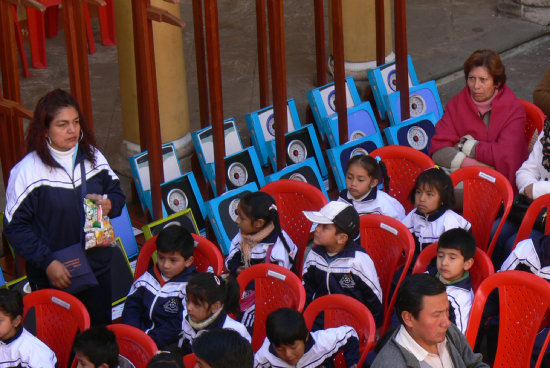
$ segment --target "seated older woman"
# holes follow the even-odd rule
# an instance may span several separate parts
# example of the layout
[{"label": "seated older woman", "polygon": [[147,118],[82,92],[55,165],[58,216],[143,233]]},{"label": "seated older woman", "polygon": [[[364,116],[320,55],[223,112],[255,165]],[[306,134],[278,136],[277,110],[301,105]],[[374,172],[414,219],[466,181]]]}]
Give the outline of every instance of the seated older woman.
[{"label": "seated older woman", "polygon": [[452,171],[462,167],[477,165],[488,166],[494,168],[508,178],[516,193],[515,176],[516,171],[527,157],[528,153],[524,130],[526,119],[525,110],[515,95],[506,84],[505,68],[498,54],[491,50],[477,50],[464,62],[464,72],[467,84],[462,91],[448,102],[443,116],[436,126],[436,132],[431,141],[430,153],[435,163]]}]

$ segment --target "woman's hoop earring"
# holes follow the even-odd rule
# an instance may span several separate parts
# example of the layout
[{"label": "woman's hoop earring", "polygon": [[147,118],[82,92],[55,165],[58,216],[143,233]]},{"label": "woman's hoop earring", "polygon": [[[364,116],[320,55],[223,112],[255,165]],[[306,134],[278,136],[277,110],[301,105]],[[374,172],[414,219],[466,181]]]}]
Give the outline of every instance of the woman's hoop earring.
[{"label": "woman's hoop earring", "polygon": [[52,145],[52,142],[50,137],[48,136],[47,135],[46,139],[50,146]]},{"label": "woman's hoop earring", "polygon": [[79,142],[81,142],[83,138],[83,134],[84,136],[83,131],[82,129],[81,132]]}]

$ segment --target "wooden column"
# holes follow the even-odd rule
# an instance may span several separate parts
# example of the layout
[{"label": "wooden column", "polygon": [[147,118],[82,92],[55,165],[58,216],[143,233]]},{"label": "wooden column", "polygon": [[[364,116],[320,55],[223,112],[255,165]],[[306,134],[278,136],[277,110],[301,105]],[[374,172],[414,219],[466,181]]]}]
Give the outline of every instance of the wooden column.
[{"label": "wooden column", "polygon": [[401,122],[410,118],[409,98],[408,71],[407,54],[406,14],[406,0],[395,0],[395,7],[394,16],[396,44],[396,77],[397,87],[400,93]]},{"label": "wooden column", "polygon": [[342,0],[331,0],[332,26],[333,38],[332,36],[333,46],[334,68],[335,92],[335,104],[338,115],[338,125],[339,141],[341,145],[348,141],[348,130],[347,107],[346,101],[345,78],[344,53],[343,38],[342,13]]}]

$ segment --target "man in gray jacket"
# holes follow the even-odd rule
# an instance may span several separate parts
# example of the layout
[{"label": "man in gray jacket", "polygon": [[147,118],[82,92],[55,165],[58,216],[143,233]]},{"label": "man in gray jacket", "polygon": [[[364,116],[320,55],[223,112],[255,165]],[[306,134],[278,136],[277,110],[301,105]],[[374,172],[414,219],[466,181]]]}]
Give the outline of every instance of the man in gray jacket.
[{"label": "man in gray jacket", "polygon": [[391,336],[377,356],[372,366],[374,368],[386,367],[397,368],[403,367],[410,368],[439,368],[488,367],[482,360],[482,355],[473,352],[465,337],[449,320],[449,304],[444,284],[433,276],[426,274],[415,274],[407,277],[398,291],[395,309],[401,325]]}]

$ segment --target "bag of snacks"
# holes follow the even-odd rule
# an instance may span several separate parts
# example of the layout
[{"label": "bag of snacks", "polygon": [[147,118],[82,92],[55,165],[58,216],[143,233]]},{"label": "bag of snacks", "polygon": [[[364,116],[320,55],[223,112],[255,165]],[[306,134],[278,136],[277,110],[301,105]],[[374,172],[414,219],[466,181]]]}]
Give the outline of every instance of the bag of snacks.
[{"label": "bag of snacks", "polygon": [[89,249],[98,246],[110,246],[115,240],[114,230],[108,216],[103,216],[101,205],[97,205],[95,199],[85,198],[84,202],[85,222],[84,226],[85,238],[85,249]]}]

